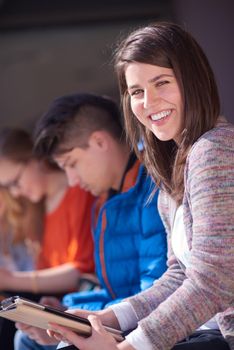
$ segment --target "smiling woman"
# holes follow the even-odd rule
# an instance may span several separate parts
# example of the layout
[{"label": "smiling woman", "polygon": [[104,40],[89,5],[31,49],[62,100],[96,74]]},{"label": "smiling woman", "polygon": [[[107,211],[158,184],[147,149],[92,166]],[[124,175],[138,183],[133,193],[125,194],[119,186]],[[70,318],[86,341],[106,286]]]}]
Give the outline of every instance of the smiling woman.
[{"label": "smiling woman", "polygon": [[131,63],[126,69],[126,82],[128,86],[128,90],[130,97],[131,109],[140,122],[153,132],[158,139],[165,141],[173,139],[178,143],[180,138],[181,132],[183,128],[182,111],[182,102],[180,90],[172,69],[141,63]]},{"label": "smiling woman", "polygon": [[[117,50],[115,64],[124,110],[125,123],[128,136],[139,156],[138,145],[139,140],[143,140],[144,150],[141,157],[160,188],[158,207],[167,231],[168,253],[168,269],[161,278],[155,281],[152,287],[98,313],[99,318],[103,324],[119,328],[124,331],[132,330],[121,344],[113,344],[99,321],[95,318],[89,318],[94,330],[88,339],[83,339],[67,329],[53,325],[53,331],[57,330],[62,335],[77,348],[86,350],[98,348],[112,350],[170,350],[225,350],[234,349],[234,284],[233,280],[234,272],[234,126],[228,123],[220,114],[219,96],[213,72],[207,59],[200,46],[189,33],[174,23],[155,23],[131,33],[120,45]],[[72,310],[79,315],[86,316],[91,313],[78,310]]]}]

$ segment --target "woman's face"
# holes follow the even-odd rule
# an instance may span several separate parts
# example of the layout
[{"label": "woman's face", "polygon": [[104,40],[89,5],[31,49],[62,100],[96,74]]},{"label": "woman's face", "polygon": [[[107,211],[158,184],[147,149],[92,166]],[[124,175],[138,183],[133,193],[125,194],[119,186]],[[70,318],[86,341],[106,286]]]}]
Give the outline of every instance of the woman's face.
[{"label": "woman's face", "polygon": [[180,143],[180,138],[183,127],[183,105],[180,90],[172,69],[162,67],[143,63],[134,62],[127,66],[125,74],[128,91],[130,97],[131,109],[139,121],[145,126],[152,131],[157,138],[162,141],[174,140],[176,143]]},{"label": "woman's face", "polygon": [[34,203],[40,201],[45,194],[46,189],[45,176],[41,170],[39,163],[35,160],[30,160],[27,164],[21,163],[17,163],[4,158],[0,160],[0,185],[6,187],[14,197],[24,196]]}]

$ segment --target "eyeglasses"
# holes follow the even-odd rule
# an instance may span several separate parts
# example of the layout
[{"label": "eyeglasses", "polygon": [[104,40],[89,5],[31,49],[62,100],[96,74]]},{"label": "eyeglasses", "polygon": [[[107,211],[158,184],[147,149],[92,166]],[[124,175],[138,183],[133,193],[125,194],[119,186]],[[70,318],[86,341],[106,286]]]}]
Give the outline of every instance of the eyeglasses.
[{"label": "eyeglasses", "polygon": [[5,184],[4,183],[4,187],[10,190],[13,189],[18,189],[20,188],[20,184],[19,183],[21,179],[26,168],[26,167],[24,164],[19,170],[17,175],[16,175],[14,179],[11,180]]}]

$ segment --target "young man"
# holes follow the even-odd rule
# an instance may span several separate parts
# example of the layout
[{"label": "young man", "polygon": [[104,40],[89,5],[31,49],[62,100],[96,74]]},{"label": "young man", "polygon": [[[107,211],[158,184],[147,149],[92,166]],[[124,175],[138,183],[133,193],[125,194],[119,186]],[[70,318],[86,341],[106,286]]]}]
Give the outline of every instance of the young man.
[{"label": "young man", "polygon": [[[66,173],[70,185],[79,184],[83,188],[98,197],[93,212],[93,220],[92,224],[94,237],[96,273],[101,286],[100,290],[67,295],[64,300],[65,306],[95,310],[103,308],[112,303],[134,294],[151,286],[154,280],[160,277],[166,268],[166,238],[165,231],[157,210],[157,190],[149,202],[149,197],[153,189],[152,181],[127,144],[122,126],[120,113],[115,103],[108,98],[87,94],[73,94],[56,99],[52,104],[47,112],[38,122],[35,134],[35,152],[42,157],[51,157]],[[30,339],[22,335],[15,350],[38,349],[37,345],[29,347]],[[38,335],[37,330],[33,334],[32,327],[18,326],[37,341],[45,344]]]}]

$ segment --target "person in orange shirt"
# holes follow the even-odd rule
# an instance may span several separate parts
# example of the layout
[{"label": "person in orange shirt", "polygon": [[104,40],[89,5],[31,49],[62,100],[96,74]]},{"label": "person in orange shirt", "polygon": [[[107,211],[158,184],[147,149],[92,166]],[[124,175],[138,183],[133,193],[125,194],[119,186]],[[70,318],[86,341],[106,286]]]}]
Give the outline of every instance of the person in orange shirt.
[{"label": "person in orange shirt", "polygon": [[91,208],[94,198],[87,192],[77,186],[69,188],[65,174],[56,165],[45,160],[39,160],[33,154],[33,143],[30,136],[25,130],[6,128],[0,132],[0,184],[8,189],[13,196],[17,197],[22,196],[27,198],[32,202],[44,201],[45,216],[44,223],[44,230],[37,262],[38,270],[26,272],[10,272],[0,268],[0,290],[32,292],[32,293],[63,293],[77,288],[80,272],[94,272],[93,251],[93,242],[91,232]]},{"label": "person in orange shirt", "polygon": [[29,134],[25,130],[14,128],[4,128],[0,133],[0,185],[8,189],[14,197],[25,197],[35,204],[43,200],[44,210],[44,227],[40,247],[32,247],[36,254],[37,268],[32,271],[12,271],[0,267],[0,291],[5,291],[6,295],[18,294],[38,301],[42,295],[54,295],[61,296],[67,292],[78,289],[79,279],[82,273],[94,273],[93,248],[93,241],[91,231],[91,207],[95,197],[78,186],[69,187],[65,174],[54,164],[48,160],[37,159],[33,154],[33,142]]},{"label": "person in orange shirt", "polygon": [[[67,188],[67,189],[62,199],[57,207],[50,212],[46,213],[45,220],[44,235],[42,248],[38,258],[37,268],[40,270],[50,267],[55,267],[69,262],[73,267],[76,267],[78,272],[93,272],[94,267],[93,256],[93,241],[91,236],[90,221],[90,207],[92,203],[92,196],[78,186]],[[78,281],[76,276],[74,280],[69,278],[69,289],[74,289]],[[68,286],[61,285],[61,278],[56,289],[52,285],[52,289],[57,290]]]}]

